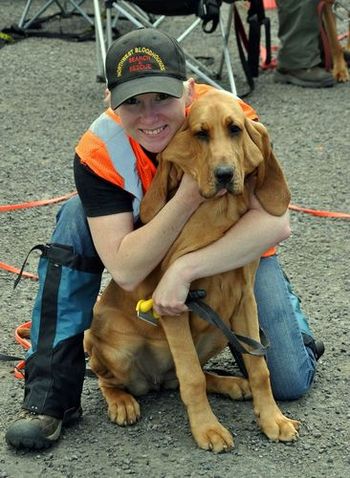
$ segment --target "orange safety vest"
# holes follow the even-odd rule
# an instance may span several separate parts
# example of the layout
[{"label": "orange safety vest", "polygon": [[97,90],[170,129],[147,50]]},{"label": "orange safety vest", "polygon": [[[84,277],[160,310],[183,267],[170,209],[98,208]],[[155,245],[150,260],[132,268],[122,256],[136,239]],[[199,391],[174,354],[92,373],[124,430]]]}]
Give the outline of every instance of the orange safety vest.
[{"label": "orange safety vest", "polygon": [[[92,124],[89,129],[81,138],[76,148],[76,152],[80,159],[81,163],[87,166],[98,176],[122,188],[133,195],[133,213],[135,220],[139,217],[140,203],[145,192],[149,187],[156,172],[156,167],[139,144],[124,132],[119,116],[109,107],[105,112],[100,115]],[[255,120],[259,118],[254,109],[239,99],[241,106],[245,114],[251,119]],[[214,87],[208,85],[195,84],[195,97],[201,96]],[[271,255],[276,252],[269,250],[264,254]]]}]

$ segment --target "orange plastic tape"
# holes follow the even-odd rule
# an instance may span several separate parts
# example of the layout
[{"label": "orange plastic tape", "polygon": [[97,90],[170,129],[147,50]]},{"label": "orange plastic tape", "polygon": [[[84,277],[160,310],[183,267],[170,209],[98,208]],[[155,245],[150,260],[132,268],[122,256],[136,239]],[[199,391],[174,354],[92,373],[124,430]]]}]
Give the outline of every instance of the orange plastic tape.
[{"label": "orange plastic tape", "polygon": [[294,211],[301,212],[302,212],[316,216],[323,217],[327,217],[345,219],[350,219],[350,214],[341,212],[334,212],[321,210],[317,210],[308,208],[304,208],[300,206],[290,204],[289,209]]},{"label": "orange plastic tape", "polygon": [[66,194],[66,195],[46,200],[44,200],[32,201],[18,204],[6,205],[0,205],[0,212],[7,212],[15,210],[22,209],[37,207],[44,206],[64,201],[76,195],[77,194],[74,190],[74,192]]},{"label": "orange plastic tape", "polygon": [[[30,349],[31,344],[30,339],[30,333],[32,322],[28,320],[28,322],[22,324],[17,327],[15,331],[15,338],[18,343],[26,350]],[[24,379],[25,360],[21,360],[14,368],[14,376],[18,379]]]},{"label": "orange plastic tape", "polygon": [[276,1],[274,0],[264,0],[263,3],[265,10],[270,10],[275,9],[277,8]]},{"label": "orange plastic tape", "polygon": [[14,376],[18,379],[24,379],[25,377],[24,378],[25,361],[23,360],[17,364],[14,369]]},{"label": "orange plastic tape", "polygon": [[[20,269],[14,267],[2,262],[0,262],[0,269],[2,269],[13,273],[18,274],[20,273]],[[35,281],[39,280],[37,275],[25,272],[24,272],[22,273],[23,277],[29,278]]]},{"label": "orange plastic tape", "polygon": [[15,338],[18,343],[26,350],[30,349],[31,344],[30,339],[30,332],[32,323],[33,322],[29,321],[27,322],[22,324],[17,327],[15,331]]}]

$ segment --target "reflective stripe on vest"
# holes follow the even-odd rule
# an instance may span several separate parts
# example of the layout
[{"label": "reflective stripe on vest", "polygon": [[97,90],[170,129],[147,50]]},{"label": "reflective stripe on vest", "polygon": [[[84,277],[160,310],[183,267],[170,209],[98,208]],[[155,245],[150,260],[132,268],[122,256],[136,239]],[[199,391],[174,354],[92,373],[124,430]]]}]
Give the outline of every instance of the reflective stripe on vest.
[{"label": "reflective stripe on vest", "polygon": [[124,180],[124,189],[134,196],[133,205],[133,211],[135,219],[139,217],[140,204],[143,194],[143,190],[141,181],[139,175],[137,174],[136,159],[135,155],[131,147],[129,140],[122,127],[104,112],[100,117],[95,120],[90,127],[91,131],[102,140],[105,145],[108,154],[117,172]]},{"label": "reflective stripe on vest", "polygon": [[81,160],[81,163],[87,165],[95,174],[108,181],[119,186],[129,193],[133,195],[133,213],[135,221],[139,218],[140,203],[144,193],[151,181],[156,171],[155,166],[140,147],[133,148],[123,128],[119,123],[119,119],[111,110],[107,110],[98,117],[92,124],[87,132],[83,135],[76,148],[76,152]]}]

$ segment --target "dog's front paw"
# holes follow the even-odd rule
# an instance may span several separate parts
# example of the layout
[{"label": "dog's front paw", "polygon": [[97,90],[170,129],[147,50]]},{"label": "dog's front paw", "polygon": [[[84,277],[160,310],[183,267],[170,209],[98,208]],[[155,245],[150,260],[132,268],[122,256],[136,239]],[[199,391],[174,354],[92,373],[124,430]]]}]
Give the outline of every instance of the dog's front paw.
[{"label": "dog's front paw", "polygon": [[225,452],[233,448],[234,444],[233,438],[230,432],[217,421],[206,425],[197,426],[192,428],[192,432],[195,439],[199,447],[205,450],[209,450],[218,453]]},{"label": "dog's front paw", "polygon": [[298,430],[300,426],[300,422],[296,420],[290,419],[286,417],[278,410],[278,411],[272,414],[260,414],[257,418],[259,424],[262,430],[269,439],[273,441],[277,441],[288,442],[297,440],[299,435]]},{"label": "dog's front paw", "polygon": [[139,404],[133,396],[129,394],[124,393],[119,397],[114,397],[113,402],[108,403],[108,415],[111,421],[116,423],[121,426],[133,425],[139,420],[140,416],[140,408]]}]

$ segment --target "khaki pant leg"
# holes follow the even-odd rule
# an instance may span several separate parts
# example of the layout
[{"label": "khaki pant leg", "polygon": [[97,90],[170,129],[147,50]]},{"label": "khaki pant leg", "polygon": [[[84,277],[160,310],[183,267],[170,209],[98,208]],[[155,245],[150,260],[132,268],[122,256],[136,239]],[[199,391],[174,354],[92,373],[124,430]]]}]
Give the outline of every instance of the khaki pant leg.
[{"label": "khaki pant leg", "polygon": [[280,47],[278,57],[278,68],[291,70],[314,67],[319,64],[321,60],[320,56],[319,39],[319,19],[317,11],[318,0],[277,0],[278,7],[279,29],[278,34],[280,42]]}]

